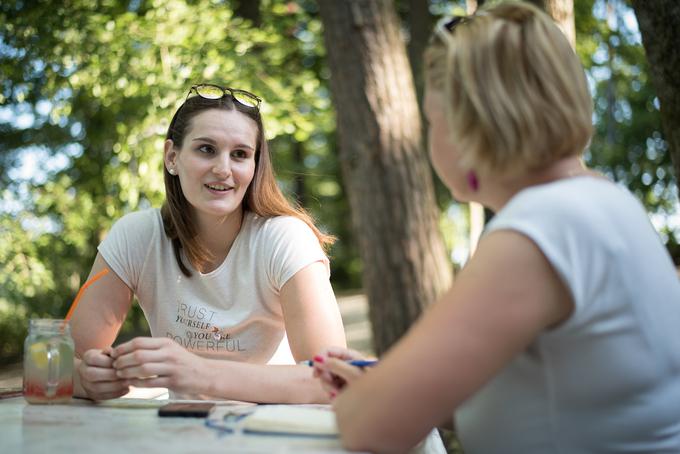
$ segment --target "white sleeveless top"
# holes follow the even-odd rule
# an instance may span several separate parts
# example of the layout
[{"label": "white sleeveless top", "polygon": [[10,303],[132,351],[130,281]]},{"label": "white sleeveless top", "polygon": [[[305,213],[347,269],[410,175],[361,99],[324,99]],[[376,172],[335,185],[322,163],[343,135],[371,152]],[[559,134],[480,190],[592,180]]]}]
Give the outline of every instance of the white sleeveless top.
[{"label": "white sleeveless top", "polygon": [[466,453],[541,453],[680,453],[680,281],[668,254],[638,201],[627,191],[601,178],[578,177],[529,188],[519,192],[492,220],[484,233],[505,229],[518,231],[536,243],[572,293],[575,309],[570,318],[557,328],[543,333],[499,374],[458,408],[455,415],[457,428]]}]

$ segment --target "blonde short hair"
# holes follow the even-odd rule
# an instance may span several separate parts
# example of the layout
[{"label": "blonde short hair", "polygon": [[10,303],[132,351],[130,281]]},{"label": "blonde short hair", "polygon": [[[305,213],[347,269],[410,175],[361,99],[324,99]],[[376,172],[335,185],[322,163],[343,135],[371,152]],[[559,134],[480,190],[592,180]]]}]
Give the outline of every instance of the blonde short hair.
[{"label": "blonde short hair", "polygon": [[583,69],[567,39],[549,16],[532,5],[516,2],[507,2],[482,11],[457,25],[450,33],[439,33],[429,47],[425,56],[428,88],[443,91],[447,101],[445,107],[453,143],[457,144],[462,166],[476,171],[509,174],[517,174],[543,167],[561,158],[581,154],[592,136],[592,103]]}]

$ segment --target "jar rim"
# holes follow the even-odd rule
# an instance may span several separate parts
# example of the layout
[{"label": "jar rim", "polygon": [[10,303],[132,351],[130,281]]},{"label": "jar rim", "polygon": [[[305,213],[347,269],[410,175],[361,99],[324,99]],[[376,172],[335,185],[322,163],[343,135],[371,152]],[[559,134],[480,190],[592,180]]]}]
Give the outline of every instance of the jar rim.
[{"label": "jar rim", "polygon": [[29,328],[57,329],[62,330],[70,330],[70,325],[68,320],[62,319],[35,318],[34,318],[29,320]]}]

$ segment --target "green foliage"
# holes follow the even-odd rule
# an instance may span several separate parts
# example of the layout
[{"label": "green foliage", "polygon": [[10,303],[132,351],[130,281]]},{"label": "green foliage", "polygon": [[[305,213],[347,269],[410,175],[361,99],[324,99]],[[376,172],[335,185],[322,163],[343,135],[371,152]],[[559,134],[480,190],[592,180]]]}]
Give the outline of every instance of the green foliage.
[{"label": "green foliage", "polygon": [[[599,1],[585,0],[575,2],[577,33],[577,50],[588,73],[594,95],[594,109],[595,133],[590,147],[585,157],[588,163],[629,188],[643,203],[650,213],[662,218],[676,215],[678,199],[668,146],[663,136],[658,100],[650,80],[648,63],[638,36],[632,32],[626,21],[631,19],[632,9],[622,0]],[[680,233],[665,228],[665,235],[669,249],[673,252],[677,239],[673,238]]]},{"label": "green foliage", "polygon": [[[40,1],[3,2],[0,8],[0,103],[15,121],[0,122],[0,181],[3,187],[0,262],[3,285],[0,297],[11,308],[23,307],[27,316],[62,316],[87,275],[99,243],[114,220],[127,212],[163,203],[162,144],[170,118],[185,97],[192,82],[203,81],[225,84],[254,92],[265,99],[262,110],[268,138],[272,140],[274,160],[280,171],[280,182],[293,198],[302,199],[323,228],[341,237],[332,251],[336,287],[357,286],[356,256],[349,235],[347,204],[340,185],[331,136],[334,128],[321,33],[321,25],[313,2],[262,1],[262,22],[259,28],[233,13],[231,3],[212,0],[179,1],[175,0],[89,2],[85,0],[72,0],[58,5]],[[39,157],[38,177],[25,182],[15,177],[20,155],[33,154]],[[123,330],[140,330],[141,312],[135,311]],[[304,194],[293,193],[295,179],[303,180]],[[22,116],[29,120],[20,125],[16,120]]]},{"label": "green foliage", "polygon": [[[198,81],[221,83],[255,92],[265,99],[262,109],[281,188],[310,211],[324,229],[340,237],[332,249],[333,283],[337,290],[360,287],[361,264],[350,232],[350,215],[335,154],[334,122],[320,21],[315,1],[261,0],[259,26],[235,14],[232,2],[223,0],[67,0],[59,3],[40,0],[13,0],[0,2],[0,301],[0,362],[19,356],[27,317],[62,317],[87,276],[98,245],[113,221],[127,212],[163,203],[162,144],[171,115],[184,99],[190,85]],[[579,0],[575,2],[577,50],[594,84],[596,133],[587,158],[595,166],[632,189],[652,212],[665,213],[675,204],[669,157],[661,133],[659,114],[641,45],[633,39],[624,20],[628,6],[620,1],[610,1],[619,17],[616,28],[608,24],[603,0]],[[146,330],[141,311],[135,309],[124,326],[123,338]],[[462,1],[431,0],[431,12],[461,12]],[[35,167],[28,177],[16,168],[30,156]],[[661,229],[670,249],[679,243],[671,228]],[[442,208],[451,203],[447,190],[437,192]]]}]

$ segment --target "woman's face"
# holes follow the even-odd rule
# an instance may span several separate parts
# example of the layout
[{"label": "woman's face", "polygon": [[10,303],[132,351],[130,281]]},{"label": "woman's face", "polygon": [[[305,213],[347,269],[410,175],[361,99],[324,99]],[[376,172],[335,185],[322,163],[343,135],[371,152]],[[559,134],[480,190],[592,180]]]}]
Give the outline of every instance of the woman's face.
[{"label": "woman's face", "polygon": [[256,122],[247,116],[235,110],[211,109],[197,114],[191,121],[181,149],[176,149],[172,141],[168,139],[165,144],[165,163],[168,170],[174,170],[179,179],[184,196],[196,211],[196,215],[202,218],[222,218],[236,212],[240,213],[242,201],[254,175],[255,169],[255,158],[258,130]]},{"label": "woman's face", "polygon": [[470,201],[471,191],[467,184],[466,173],[459,165],[459,157],[457,147],[451,142],[443,104],[445,95],[440,91],[427,88],[425,94],[424,110],[429,126],[428,130],[430,158],[434,168],[442,181],[451,192],[454,198],[459,201]]}]

